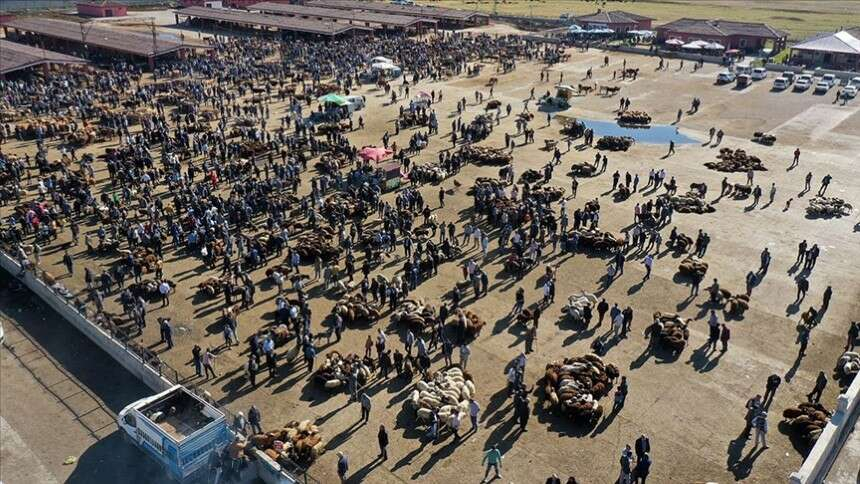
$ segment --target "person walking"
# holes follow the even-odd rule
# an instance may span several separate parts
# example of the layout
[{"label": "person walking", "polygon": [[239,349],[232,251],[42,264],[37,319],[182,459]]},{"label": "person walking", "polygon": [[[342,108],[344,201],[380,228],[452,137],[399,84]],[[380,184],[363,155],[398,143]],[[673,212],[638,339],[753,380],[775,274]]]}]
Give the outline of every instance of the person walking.
[{"label": "person walking", "polygon": [[632,473],[633,459],[633,452],[628,443],[623,450],[622,448],[621,456],[619,461],[620,465],[620,473],[616,483],[620,484],[631,484],[633,475]]},{"label": "person walking", "polygon": [[650,279],[653,262],[653,258],[651,254],[647,254],[649,255],[646,255],[643,261],[643,265],[644,265],[646,269],[646,273],[644,277],[643,276],[643,281],[646,281]]},{"label": "person walking", "polygon": [[202,377],[203,373],[202,348],[198,345],[195,344],[192,350],[192,358],[195,369],[196,377]]},{"label": "person walking", "polygon": [[68,274],[72,275],[73,273],[73,260],[71,256],[69,254],[67,250],[64,253],[62,260],[63,264],[66,266],[67,272]]},{"label": "person walking", "polygon": [[467,368],[468,361],[471,354],[471,350],[467,344],[462,344],[459,351],[460,363],[460,367],[464,372]]},{"label": "person walking", "polygon": [[642,459],[645,454],[649,454],[651,451],[650,440],[645,434],[641,434],[639,438],[637,438],[634,444],[634,448],[636,455],[636,460],[638,461]]},{"label": "person walking", "polygon": [[494,444],[491,449],[485,452],[481,465],[486,464],[486,468],[484,477],[480,483],[486,483],[490,470],[494,468],[495,474],[494,479],[501,479],[502,477],[500,470],[502,463],[503,456],[499,450],[497,444]]},{"label": "person walking", "polygon": [[346,482],[349,469],[349,461],[347,456],[343,452],[339,451],[337,453],[338,458],[337,463],[337,472],[342,484]]},{"label": "person walking", "polygon": [[378,457],[384,461],[388,459],[387,448],[389,444],[389,437],[384,425],[380,425],[377,437],[380,450],[380,453]]},{"label": "person walking", "polygon": [[828,380],[824,372],[820,370],[813,389],[807,396],[808,401],[812,403],[818,403],[827,384]]},{"label": "person walking", "polygon": [[761,396],[757,394],[746,402],[745,406],[746,410],[745,421],[745,427],[741,434],[747,437],[754,424],[754,419],[762,409],[761,402]]}]

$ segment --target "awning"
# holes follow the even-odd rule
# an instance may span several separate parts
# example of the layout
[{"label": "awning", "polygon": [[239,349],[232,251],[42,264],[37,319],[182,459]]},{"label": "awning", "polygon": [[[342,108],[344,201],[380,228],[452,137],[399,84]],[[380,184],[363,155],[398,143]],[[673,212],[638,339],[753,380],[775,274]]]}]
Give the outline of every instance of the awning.
[{"label": "awning", "polygon": [[717,42],[712,42],[703,47],[706,49],[713,50],[724,50],[725,46]]},{"label": "awning", "polygon": [[385,70],[399,69],[399,67],[389,62],[379,62],[371,64],[372,69]]},{"label": "awning", "polygon": [[338,106],[344,106],[349,104],[348,100],[343,96],[334,93],[330,93],[325,95],[318,98],[318,101],[322,104],[334,104]]},{"label": "awning", "polygon": [[367,146],[361,149],[358,154],[363,160],[368,161],[372,160],[378,162],[384,160],[388,158],[393,154],[392,150],[382,147]]},{"label": "awning", "polygon": [[675,38],[671,38],[666,41],[665,44],[679,46],[684,45],[684,43],[682,40]]}]

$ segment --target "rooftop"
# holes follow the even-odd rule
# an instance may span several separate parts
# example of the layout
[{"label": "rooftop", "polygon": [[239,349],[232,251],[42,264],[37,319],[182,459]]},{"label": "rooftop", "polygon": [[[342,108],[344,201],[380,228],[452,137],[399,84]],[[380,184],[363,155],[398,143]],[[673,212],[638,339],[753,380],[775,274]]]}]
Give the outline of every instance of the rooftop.
[{"label": "rooftop", "polygon": [[820,34],[792,47],[792,49],[814,51],[821,51],[837,53],[856,54],[860,54],[860,28],[853,28],[855,29],[844,30],[834,33],[826,33]]},{"label": "rooftop", "polygon": [[270,2],[261,2],[250,6],[249,8],[275,14],[304,16],[373,23],[387,26],[406,27],[421,23],[436,23],[437,21],[433,19],[404,15],[389,14],[372,12],[358,12],[326,8]]},{"label": "rooftop", "polygon": [[206,48],[201,44],[184,42],[173,36],[158,35],[154,41],[151,35],[136,31],[107,27],[91,22],[84,23],[37,17],[17,17],[2,23],[7,27],[80,44],[87,44],[105,49],[139,56],[162,55],[184,49],[195,48]]},{"label": "rooftop", "polygon": [[622,11],[600,11],[592,14],[576,17],[577,21],[593,23],[617,24],[624,23],[634,23],[645,20],[653,20],[652,18],[631,13]]},{"label": "rooftop", "polygon": [[308,5],[316,7],[324,7],[394,14],[435,18],[442,20],[467,20],[476,16],[482,16],[487,17],[486,13],[455,9],[436,7],[409,5],[398,5],[387,3],[368,1],[346,0],[311,0]]},{"label": "rooftop", "polygon": [[276,28],[283,31],[290,31],[332,36],[356,30],[372,30],[366,27],[341,23],[330,22],[277,15],[269,15],[261,13],[227,9],[218,9],[203,7],[190,7],[174,11],[179,15],[232,23]]},{"label": "rooftop", "polygon": [[682,33],[704,35],[721,36],[742,35],[775,39],[786,37],[788,33],[777,30],[766,24],[762,23],[729,21],[723,20],[696,19],[692,18],[682,18],[662,25],[656,28]]},{"label": "rooftop", "polygon": [[9,41],[4,39],[0,39],[0,74],[4,74],[23,69],[44,64],[80,64],[87,63],[87,60],[72,56],[19,43]]}]

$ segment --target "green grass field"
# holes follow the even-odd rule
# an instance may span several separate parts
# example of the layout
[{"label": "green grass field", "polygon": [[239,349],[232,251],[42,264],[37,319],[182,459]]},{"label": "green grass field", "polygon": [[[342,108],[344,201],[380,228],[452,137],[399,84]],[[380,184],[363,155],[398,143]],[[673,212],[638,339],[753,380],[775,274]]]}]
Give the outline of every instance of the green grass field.
[{"label": "green grass field", "polygon": [[[596,1],[574,0],[499,0],[497,8],[499,14],[551,17],[557,17],[563,13],[586,14],[595,12],[599,7],[608,10],[622,10],[655,18],[655,26],[683,17],[758,22],[766,23],[776,28],[789,32],[791,40],[801,40],[819,32],[834,31],[841,27],[860,26],[860,0],[760,0],[661,0]],[[421,3],[438,6],[492,12],[494,7],[494,0],[422,0]]]}]

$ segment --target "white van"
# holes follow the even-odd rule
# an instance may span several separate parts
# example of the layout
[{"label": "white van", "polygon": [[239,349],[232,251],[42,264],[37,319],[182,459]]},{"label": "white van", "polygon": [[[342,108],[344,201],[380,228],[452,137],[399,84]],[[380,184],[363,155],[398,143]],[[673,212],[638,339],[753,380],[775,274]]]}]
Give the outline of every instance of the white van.
[{"label": "white van", "polygon": [[346,106],[350,113],[362,110],[365,106],[365,97],[358,95],[350,95],[346,96],[347,104]]},{"label": "white van", "polygon": [[767,70],[764,68],[759,67],[752,69],[751,76],[752,80],[762,80],[766,78],[767,78]]}]

